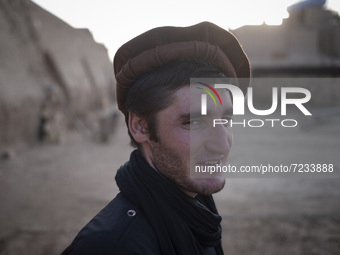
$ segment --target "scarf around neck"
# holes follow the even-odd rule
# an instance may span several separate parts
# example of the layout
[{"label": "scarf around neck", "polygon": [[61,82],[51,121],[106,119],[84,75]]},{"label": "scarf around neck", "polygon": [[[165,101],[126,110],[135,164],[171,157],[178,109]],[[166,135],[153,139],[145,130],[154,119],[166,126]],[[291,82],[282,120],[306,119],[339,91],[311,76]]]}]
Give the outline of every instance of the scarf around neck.
[{"label": "scarf around neck", "polygon": [[204,255],[206,247],[215,247],[217,255],[223,255],[221,244],[221,228],[220,226],[221,218],[218,214],[214,201],[211,195],[198,195],[194,198],[187,195],[173,182],[165,178],[150,166],[138,150],[131,152],[130,160],[118,169],[115,179],[120,190],[123,195],[143,210],[158,239],[163,255],[192,255],[190,254]]}]

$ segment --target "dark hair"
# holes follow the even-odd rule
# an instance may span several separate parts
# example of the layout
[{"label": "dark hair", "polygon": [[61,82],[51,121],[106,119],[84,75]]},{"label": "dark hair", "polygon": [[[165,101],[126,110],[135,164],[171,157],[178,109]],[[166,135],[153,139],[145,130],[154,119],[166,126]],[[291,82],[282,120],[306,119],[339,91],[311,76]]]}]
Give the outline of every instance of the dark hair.
[{"label": "dark hair", "polygon": [[129,112],[133,112],[138,116],[144,119],[147,125],[147,130],[150,140],[158,141],[156,115],[157,113],[171,104],[173,99],[171,95],[181,88],[190,84],[190,78],[227,78],[227,76],[219,71],[212,65],[201,60],[184,58],[179,60],[171,62],[163,66],[154,69],[142,75],[131,87],[128,94],[126,102],[126,111],[125,120],[128,128],[128,132],[131,139],[131,145],[140,149],[139,143],[135,141],[130,132],[128,126]]}]

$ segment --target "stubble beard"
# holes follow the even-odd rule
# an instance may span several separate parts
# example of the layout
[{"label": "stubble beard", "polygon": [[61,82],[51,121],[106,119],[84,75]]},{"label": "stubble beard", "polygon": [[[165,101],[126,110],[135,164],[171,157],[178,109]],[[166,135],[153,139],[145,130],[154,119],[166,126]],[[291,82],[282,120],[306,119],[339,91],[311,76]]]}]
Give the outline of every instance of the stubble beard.
[{"label": "stubble beard", "polygon": [[191,193],[195,193],[205,195],[209,195],[218,192],[223,189],[226,180],[219,181],[214,185],[212,182],[217,180],[211,179],[206,179],[190,178],[190,159],[185,160],[185,158],[181,157],[176,151],[163,145],[160,140],[157,142],[151,142],[151,149],[153,157],[153,163],[159,172],[166,178],[178,185],[184,192],[187,191]]}]

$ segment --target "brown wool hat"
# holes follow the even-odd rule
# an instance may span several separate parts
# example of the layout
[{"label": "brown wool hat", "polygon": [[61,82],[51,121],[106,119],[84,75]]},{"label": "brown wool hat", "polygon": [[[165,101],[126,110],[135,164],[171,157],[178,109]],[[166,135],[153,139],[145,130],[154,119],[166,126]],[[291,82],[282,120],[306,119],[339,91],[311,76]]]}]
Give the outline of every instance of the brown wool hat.
[{"label": "brown wool hat", "polygon": [[[130,88],[137,79],[143,74],[155,68],[166,64],[172,61],[185,57],[200,59],[214,65],[217,69],[233,78],[246,78],[250,78],[250,65],[247,57],[240,44],[234,35],[227,31],[209,22],[203,22],[201,23],[187,27],[160,27],[152,29],[138,36],[121,46],[115,55],[114,60],[114,71],[116,79],[116,94],[118,107],[125,115],[125,103]],[[249,85],[248,79],[244,81],[239,81],[238,85],[244,93]]]}]

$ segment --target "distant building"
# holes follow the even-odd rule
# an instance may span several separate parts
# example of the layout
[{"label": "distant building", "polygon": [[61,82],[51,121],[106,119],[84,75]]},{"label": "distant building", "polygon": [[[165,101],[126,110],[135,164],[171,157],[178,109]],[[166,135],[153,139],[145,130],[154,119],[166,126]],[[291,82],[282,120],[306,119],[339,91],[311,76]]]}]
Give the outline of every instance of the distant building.
[{"label": "distant building", "polygon": [[340,19],[338,13],[325,9],[324,4],[326,0],[307,0],[288,7],[289,18],[284,20],[282,25],[278,26],[270,26],[265,24],[258,26],[245,26],[232,31],[239,39],[250,59],[252,66],[254,77],[274,76],[307,76],[340,77]]}]

